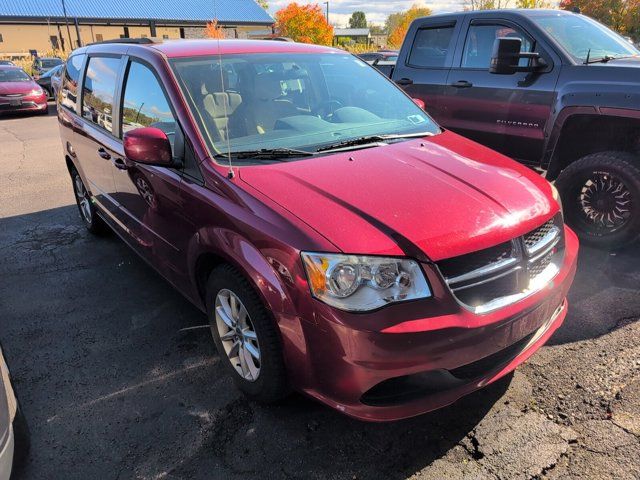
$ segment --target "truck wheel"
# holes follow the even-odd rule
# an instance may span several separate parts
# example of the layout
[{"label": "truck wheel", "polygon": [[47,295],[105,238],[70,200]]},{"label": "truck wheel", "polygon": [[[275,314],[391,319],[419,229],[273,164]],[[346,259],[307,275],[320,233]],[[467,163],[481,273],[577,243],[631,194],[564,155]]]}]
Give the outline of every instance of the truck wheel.
[{"label": "truck wheel", "polygon": [[206,291],[206,303],[211,332],[221,360],[231,375],[238,388],[248,396],[258,401],[266,403],[274,402],[286,396],[289,390],[283,358],[280,338],[275,323],[256,292],[243,275],[230,265],[221,265],[213,270],[208,281]]},{"label": "truck wheel", "polygon": [[609,151],[590,154],[574,162],[562,171],[556,181],[556,185],[561,195],[567,222],[576,232],[583,243],[602,248],[618,248],[635,240],[640,236],[640,160],[630,153]]},{"label": "truck wheel", "polygon": [[81,177],[76,169],[72,168],[70,172],[77,204],[81,218],[85,226],[90,233],[98,235],[103,235],[109,233],[109,228],[102,218],[98,214],[94,205],[92,204],[90,195],[87,190]]}]

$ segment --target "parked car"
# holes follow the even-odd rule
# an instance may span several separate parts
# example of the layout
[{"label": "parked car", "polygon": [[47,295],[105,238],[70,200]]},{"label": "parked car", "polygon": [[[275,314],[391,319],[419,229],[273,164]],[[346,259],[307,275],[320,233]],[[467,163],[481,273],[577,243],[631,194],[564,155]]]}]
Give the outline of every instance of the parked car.
[{"label": "parked car", "polygon": [[9,480],[13,471],[20,467],[25,459],[29,449],[29,429],[16,397],[6,362],[3,355],[2,348],[0,348],[0,480]]},{"label": "parked car", "polygon": [[0,66],[15,66],[15,63],[13,61],[9,60],[0,60]]},{"label": "parked car", "polygon": [[38,77],[54,67],[55,67],[64,63],[62,59],[57,57],[35,57],[32,66],[32,71],[34,76]]},{"label": "parked car", "polygon": [[36,81],[47,93],[48,98],[54,98],[56,93],[56,85],[59,86],[62,70],[65,65],[61,64],[49,70],[39,77]]},{"label": "parked car", "polygon": [[381,62],[395,62],[398,57],[398,51],[392,50],[381,50],[377,52],[370,52],[359,54],[358,53],[358,57],[370,64],[375,65]]},{"label": "parked car", "polygon": [[[535,172],[495,152],[441,128],[402,91],[360,59],[334,48],[286,42],[226,40],[207,40],[155,43],[149,39],[106,44],[78,48],[67,62],[58,111],[63,148],[82,221],[93,234],[111,229],[207,315],[220,358],[240,389],[253,399],[273,401],[295,389],[356,418],[381,421],[409,417],[444,406],[508,373],[536,351],[561,324],[567,312],[566,295],[576,270],[577,238],[564,224],[556,189]],[[99,121],[109,114],[113,122]]]},{"label": "parked car", "polygon": [[548,180],[555,181],[563,199],[566,219],[584,242],[597,246],[615,248],[632,242],[640,236],[640,51],[617,34],[586,16],[567,11],[526,9],[520,10],[475,11],[430,16],[415,20],[408,30],[396,65],[379,66],[409,94],[424,101],[430,114],[443,126],[545,173]]},{"label": "parked car", "polygon": [[44,114],[48,113],[47,94],[26,72],[20,68],[15,66],[0,66],[0,112],[31,111]]}]

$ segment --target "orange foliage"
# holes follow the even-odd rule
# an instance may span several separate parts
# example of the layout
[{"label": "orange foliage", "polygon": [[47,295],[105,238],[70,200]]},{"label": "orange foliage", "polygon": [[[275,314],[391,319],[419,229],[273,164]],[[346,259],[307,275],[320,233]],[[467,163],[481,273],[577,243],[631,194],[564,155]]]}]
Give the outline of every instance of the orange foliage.
[{"label": "orange foliage", "polygon": [[390,32],[388,39],[388,44],[393,47],[398,48],[401,46],[405,37],[411,22],[417,18],[423,17],[431,15],[432,11],[428,8],[424,7],[418,7],[417,5],[413,5],[410,9],[402,13],[402,18],[392,32]]},{"label": "orange foliage", "polygon": [[222,28],[218,26],[217,20],[213,20],[212,22],[208,22],[205,28],[205,36],[209,38],[216,39],[222,39],[226,38]]},{"label": "orange foliage", "polygon": [[275,12],[276,28],[279,36],[288,37],[298,42],[326,45],[331,45],[333,38],[333,27],[329,25],[321,7],[317,4],[300,5],[294,2]]}]

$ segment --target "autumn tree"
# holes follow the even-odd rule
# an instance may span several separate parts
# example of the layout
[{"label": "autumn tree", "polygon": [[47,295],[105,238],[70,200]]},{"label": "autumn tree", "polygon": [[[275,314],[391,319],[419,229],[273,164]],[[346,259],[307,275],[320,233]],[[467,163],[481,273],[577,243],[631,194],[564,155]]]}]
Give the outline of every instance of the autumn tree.
[{"label": "autumn tree", "polygon": [[597,20],[622,34],[634,36],[637,38],[640,34],[640,0],[562,0],[559,7],[570,11],[575,8],[579,8],[580,12]]},{"label": "autumn tree", "polygon": [[364,12],[360,11],[354,11],[349,19],[349,28],[355,29],[358,28],[367,28],[367,22],[366,17]]},{"label": "autumn tree", "polygon": [[466,0],[464,10],[486,10],[508,8],[510,5],[511,0]]},{"label": "autumn tree", "polygon": [[545,9],[552,8],[551,2],[546,0],[516,0],[515,4],[516,8],[533,9],[538,8]]},{"label": "autumn tree", "polygon": [[218,24],[217,20],[213,20],[212,22],[208,22],[206,26],[204,31],[205,37],[215,39],[224,39],[225,35],[222,29]]},{"label": "autumn tree", "polygon": [[333,27],[329,25],[325,16],[320,6],[316,4],[299,5],[298,3],[294,2],[275,12],[276,25],[275,28],[280,36],[288,37],[298,42],[319,44],[324,45],[331,45],[333,38]]},{"label": "autumn tree", "polygon": [[[400,47],[405,37],[411,22],[417,18],[423,17],[431,15],[432,11],[428,8],[424,7],[420,7],[417,5],[413,5],[410,9],[404,12],[401,12],[399,17],[394,18],[394,23],[396,23],[394,29],[389,32],[388,44],[393,47],[398,48]],[[396,13],[391,15],[397,15]]]}]

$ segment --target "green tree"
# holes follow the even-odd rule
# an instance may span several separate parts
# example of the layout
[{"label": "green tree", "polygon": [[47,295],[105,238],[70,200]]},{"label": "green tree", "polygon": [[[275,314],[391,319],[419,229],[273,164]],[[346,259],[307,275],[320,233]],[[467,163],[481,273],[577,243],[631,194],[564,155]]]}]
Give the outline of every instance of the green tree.
[{"label": "green tree", "polygon": [[360,11],[354,11],[349,19],[349,28],[355,29],[356,28],[367,28],[367,22],[366,17],[364,12]]},{"label": "green tree", "polygon": [[268,10],[268,1],[266,0],[256,0],[256,3],[260,6],[265,10]]},{"label": "green tree", "polygon": [[465,0],[465,10],[486,10],[508,8],[510,5],[511,0]]},{"label": "green tree", "polygon": [[403,20],[405,12],[398,12],[389,14],[385,22],[385,30],[387,34],[391,34]]},{"label": "green tree", "polygon": [[414,4],[410,9],[404,12],[400,12],[399,20],[393,30],[389,31],[389,36],[388,41],[389,45],[396,48],[400,47],[412,21],[418,18],[428,16],[432,13],[431,9],[424,7],[420,7]]},{"label": "green tree", "polygon": [[370,33],[373,35],[380,35],[386,33],[385,30],[386,29],[382,26],[376,25],[369,25]]}]

